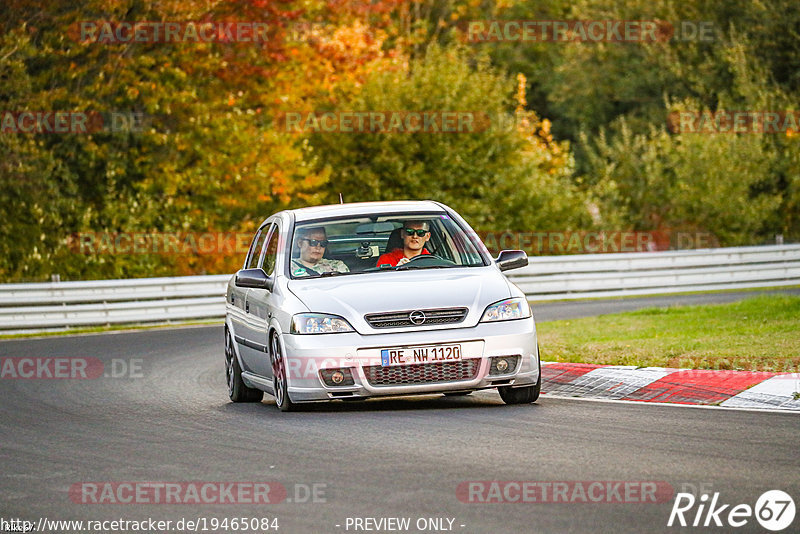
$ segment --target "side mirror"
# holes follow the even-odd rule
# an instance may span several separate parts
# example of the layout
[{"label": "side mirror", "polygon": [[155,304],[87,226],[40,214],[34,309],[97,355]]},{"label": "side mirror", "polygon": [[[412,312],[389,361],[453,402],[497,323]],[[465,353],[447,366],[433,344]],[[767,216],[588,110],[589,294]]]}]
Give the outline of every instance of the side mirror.
[{"label": "side mirror", "polygon": [[527,266],[528,264],[528,258],[526,253],[521,250],[502,250],[495,260],[495,262],[501,271],[505,271]]},{"label": "side mirror", "polygon": [[239,287],[273,290],[274,280],[267,275],[263,269],[259,268],[255,268],[253,269],[242,269],[236,273],[235,281],[235,285]]}]

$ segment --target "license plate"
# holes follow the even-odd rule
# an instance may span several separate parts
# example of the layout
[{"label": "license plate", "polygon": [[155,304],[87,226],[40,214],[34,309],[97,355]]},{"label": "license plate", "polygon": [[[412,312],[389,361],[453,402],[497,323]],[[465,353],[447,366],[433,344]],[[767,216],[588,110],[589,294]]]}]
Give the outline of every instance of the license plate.
[{"label": "license plate", "polygon": [[461,344],[452,344],[450,345],[432,345],[422,346],[389,348],[381,350],[381,365],[385,367],[390,366],[397,366],[462,360]]}]

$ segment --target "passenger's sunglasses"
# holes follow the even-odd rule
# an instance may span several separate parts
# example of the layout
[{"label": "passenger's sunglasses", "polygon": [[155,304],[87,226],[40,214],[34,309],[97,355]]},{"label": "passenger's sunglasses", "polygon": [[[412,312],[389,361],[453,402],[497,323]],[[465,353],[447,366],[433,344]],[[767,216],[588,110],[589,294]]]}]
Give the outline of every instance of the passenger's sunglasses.
[{"label": "passenger's sunglasses", "polygon": [[429,231],[430,230],[420,229],[404,228],[404,229],[406,233],[409,237],[415,235],[415,234],[419,237],[424,237]]},{"label": "passenger's sunglasses", "polygon": [[320,240],[303,238],[302,240],[306,241],[311,247],[322,247],[324,248],[328,246],[329,242],[330,241],[324,240]]}]

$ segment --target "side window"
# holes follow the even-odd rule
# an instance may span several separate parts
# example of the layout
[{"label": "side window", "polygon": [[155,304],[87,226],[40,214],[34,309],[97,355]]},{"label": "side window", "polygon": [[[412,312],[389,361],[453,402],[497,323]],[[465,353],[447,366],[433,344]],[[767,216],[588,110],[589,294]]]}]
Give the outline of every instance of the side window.
[{"label": "side window", "polygon": [[271,225],[265,225],[260,229],[253,242],[250,249],[245,267],[245,268],[249,269],[258,267],[258,262],[264,242],[268,235]]},{"label": "side window", "polygon": [[280,227],[275,223],[272,227],[272,231],[269,237],[264,258],[263,269],[269,276],[272,276],[274,272],[276,263],[278,248],[278,244],[280,236]]}]

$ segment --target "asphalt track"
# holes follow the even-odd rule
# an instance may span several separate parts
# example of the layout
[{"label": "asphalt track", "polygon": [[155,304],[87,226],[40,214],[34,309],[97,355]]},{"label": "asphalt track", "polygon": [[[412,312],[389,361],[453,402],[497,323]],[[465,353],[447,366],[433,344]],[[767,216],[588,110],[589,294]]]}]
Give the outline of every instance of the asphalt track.
[{"label": "asphalt track", "polygon": [[[800,417],[794,414],[587,401],[543,397],[533,406],[505,406],[493,390],[459,398],[435,396],[314,405],[299,413],[280,413],[269,395],[258,405],[229,404],[223,379],[222,328],[216,326],[7,341],[0,342],[0,357],[85,357],[102,359],[106,375],[113,370],[128,376],[105,376],[91,380],[0,379],[0,518],[110,520],[259,517],[278,518],[279,533],[354,532],[456,532],[460,533],[573,532],[730,532],[732,527],[700,528],[666,527],[675,495],[655,503],[553,502],[470,504],[458,490],[467,481],[583,482],[585,488],[593,481],[665,482],[673,492],[703,488],[709,495],[719,491],[719,503],[753,505],[764,491],[781,488],[800,506]],[[121,482],[252,481],[277,483],[288,490],[287,500],[276,504],[79,504],[70,500],[69,487],[82,482]],[[409,530],[355,530],[346,518],[390,518],[411,518]],[[452,530],[419,530],[415,524],[419,518],[452,518]],[[766,532],[752,516],[737,532]],[[302,502],[310,486],[317,485],[318,502]],[[798,532],[799,518],[784,532]],[[698,506],[685,515],[691,524]]]}]

